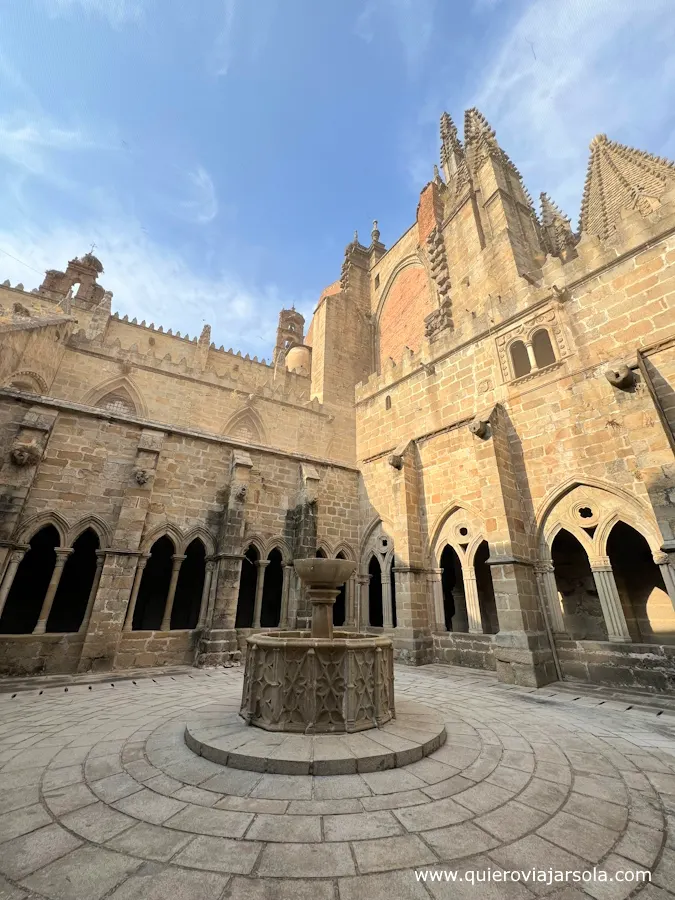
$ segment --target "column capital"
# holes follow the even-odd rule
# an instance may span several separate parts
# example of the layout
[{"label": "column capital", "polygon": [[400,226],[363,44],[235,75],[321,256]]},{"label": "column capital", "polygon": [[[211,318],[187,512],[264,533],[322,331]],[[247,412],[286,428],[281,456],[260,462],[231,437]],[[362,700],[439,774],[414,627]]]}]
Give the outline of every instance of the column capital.
[{"label": "column capital", "polygon": [[606,557],[601,557],[589,558],[590,567],[592,571],[612,571],[611,563],[609,557],[605,556]]},{"label": "column capital", "polygon": [[[655,565],[665,565],[670,563],[670,557],[668,553],[662,552],[657,551],[652,554]],[[675,559],[673,559],[673,563],[675,563]]]},{"label": "column capital", "polygon": [[56,558],[56,564],[58,567],[59,564],[63,565],[69,556],[74,552],[74,548],[55,548]]},{"label": "column capital", "polygon": [[186,555],[175,554],[171,556],[173,562],[181,562],[186,559]]},{"label": "column capital", "polygon": [[267,559],[265,560],[259,560],[255,561],[255,565],[259,568],[265,568],[269,565],[271,561]]},{"label": "column capital", "polygon": [[24,549],[15,549],[10,551],[9,560],[10,558],[10,563],[15,562],[18,564],[22,561],[27,551]]},{"label": "column capital", "polygon": [[535,570],[535,574],[544,574],[554,572],[554,567],[552,561],[541,561],[536,563],[534,567]]},{"label": "column capital", "polygon": [[212,571],[215,566],[216,562],[217,561],[210,557],[206,557],[205,564],[207,571]]}]

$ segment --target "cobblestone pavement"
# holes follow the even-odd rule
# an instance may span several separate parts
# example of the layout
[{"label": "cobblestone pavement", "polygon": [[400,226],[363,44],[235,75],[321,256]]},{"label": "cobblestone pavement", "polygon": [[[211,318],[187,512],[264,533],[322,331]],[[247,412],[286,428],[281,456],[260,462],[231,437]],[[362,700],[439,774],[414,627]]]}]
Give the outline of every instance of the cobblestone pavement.
[{"label": "cobblestone pavement", "polygon": [[[351,776],[283,776],[228,769],[194,755],[183,743],[183,725],[190,712],[221,701],[225,710],[238,705],[242,670],[198,671],[188,674],[45,689],[0,696],[0,873],[0,900],[43,897],[59,900],[291,900],[413,900],[417,898],[525,898],[544,895],[566,900],[623,898],[640,889],[643,900],[669,900],[675,891],[675,717],[638,711],[588,692],[524,691],[499,685],[491,674],[432,666],[421,669],[396,669],[396,695],[418,700],[444,714],[448,742],[432,756],[401,769]],[[519,883],[417,882],[415,868],[485,871],[539,868],[584,872],[595,867],[609,873],[651,869],[652,884],[644,888],[620,881],[569,884]]]}]

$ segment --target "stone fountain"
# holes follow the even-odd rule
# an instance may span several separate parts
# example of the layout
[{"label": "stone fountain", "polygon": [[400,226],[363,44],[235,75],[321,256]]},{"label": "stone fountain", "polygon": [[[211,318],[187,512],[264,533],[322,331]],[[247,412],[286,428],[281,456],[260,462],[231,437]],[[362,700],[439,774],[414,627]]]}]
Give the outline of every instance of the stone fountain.
[{"label": "stone fountain", "polygon": [[221,702],[197,709],[185,725],[184,740],[192,752],[229,768],[288,775],[333,775],[372,772],[408,765],[437,750],[447,738],[441,714],[414,700],[403,700],[394,714],[393,642],[387,637],[333,630],[332,608],[340,588],[355,570],[355,562],[314,558],[298,560],[293,564],[312,605],[312,631],[278,631],[256,634],[247,638],[247,652],[241,705],[235,696],[224,697]]},{"label": "stone fountain", "polygon": [[357,563],[339,559],[309,558],[295,561],[294,566],[312,605],[312,631],[286,631],[255,634],[248,638],[244,682],[240,715],[246,723],[270,731],[300,732],[308,734],[354,732],[383,726],[395,717],[392,641],[386,637],[333,630],[333,606],[340,588],[353,573]]}]

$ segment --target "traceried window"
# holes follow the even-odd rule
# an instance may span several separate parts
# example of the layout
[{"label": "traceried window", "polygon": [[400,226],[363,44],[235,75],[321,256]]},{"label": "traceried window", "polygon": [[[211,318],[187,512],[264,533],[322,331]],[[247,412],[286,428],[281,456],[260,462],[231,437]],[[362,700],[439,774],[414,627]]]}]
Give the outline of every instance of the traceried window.
[{"label": "traceried window", "polygon": [[123,393],[112,393],[107,395],[98,403],[98,407],[108,411],[125,415],[135,415],[136,411],[133,404],[128,396]]}]

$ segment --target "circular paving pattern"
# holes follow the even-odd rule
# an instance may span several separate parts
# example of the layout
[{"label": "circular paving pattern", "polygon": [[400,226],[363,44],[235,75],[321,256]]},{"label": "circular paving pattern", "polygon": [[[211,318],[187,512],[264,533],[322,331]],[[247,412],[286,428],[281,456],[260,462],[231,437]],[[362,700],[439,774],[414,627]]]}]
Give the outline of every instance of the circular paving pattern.
[{"label": "circular paving pattern", "polygon": [[[536,868],[583,872],[651,870],[652,884],[644,890],[644,900],[666,900],[675,886],[675,841],[667,826],[675,821],[675,721],[670,715],[643,714],[589,693],[530,692],[499,685],[491,674],[434,667],[396,670],[397,704],[414,700],[439,714],[447,730],[447,742],[428,756],[402,768],[346,775],[280,775],[226,767],[195,755],[184,743],[185,721],[203,711],[232,708],[240,702],[241,670],[217,671],[33,691],[0,697],[0,893],[2,900],[44,897],[53,900],[355,900],[485,897],[530,898],[544,894],[566,900],[624,898],[643,887],[629,882],[557,884],[470,884],[462,873]],[[458,872],[457,882],[417,880],[418,870]]]},{"label": "circular paving pattern", "polygon": [[447,738],[441,715],[417,701],[404,700],[397,705],[396,718],[380,728],[353,733],[306,735],[272,732],[246,725],[239,715],[239,703],[218,703],[203,709],[188,720],[184,733],[186,745],[199,756],[228,767],[262,773],[297,775],[344,775],[382,771],[405,766],[420,760],[441,747]]}]

